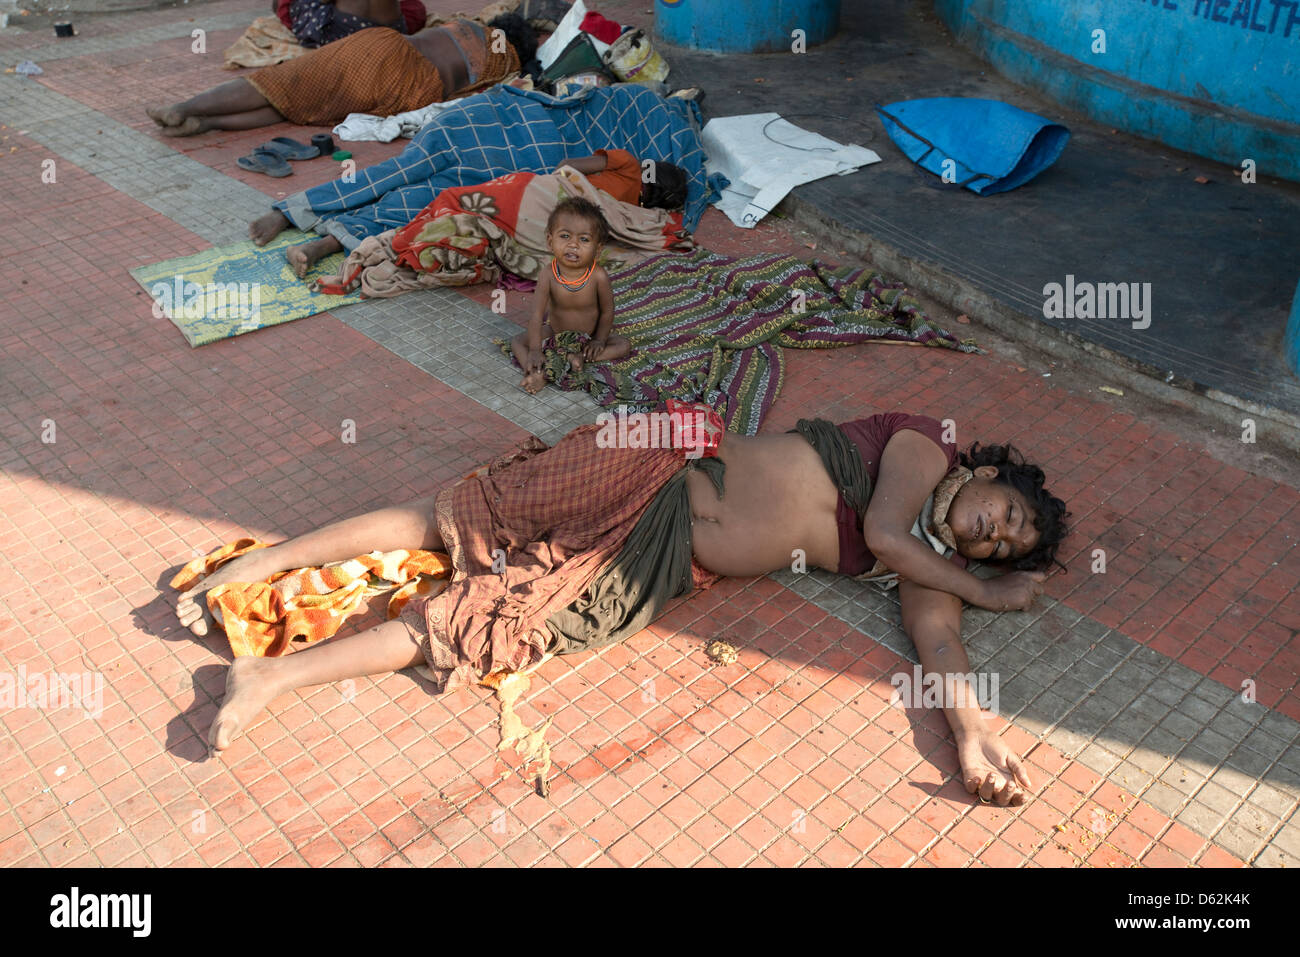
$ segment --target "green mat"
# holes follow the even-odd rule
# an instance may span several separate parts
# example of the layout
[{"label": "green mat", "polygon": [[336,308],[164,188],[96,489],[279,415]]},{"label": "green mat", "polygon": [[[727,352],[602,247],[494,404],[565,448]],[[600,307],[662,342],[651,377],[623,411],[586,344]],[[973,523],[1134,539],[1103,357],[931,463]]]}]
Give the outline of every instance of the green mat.
[{"label": "green mat", "polygon": [[294,275],[284,255],[284,249],[318,237],[288,229],[268,245],[259,248],[251,240],[131,270],[130,274],[153,298],[153,315],[173,321],[192,348],[361,301],[360,293],[342,296],[314,293],[309,290],[309,280],[337,272],[345,255],[339,252],[321,259],[303,280]]}]

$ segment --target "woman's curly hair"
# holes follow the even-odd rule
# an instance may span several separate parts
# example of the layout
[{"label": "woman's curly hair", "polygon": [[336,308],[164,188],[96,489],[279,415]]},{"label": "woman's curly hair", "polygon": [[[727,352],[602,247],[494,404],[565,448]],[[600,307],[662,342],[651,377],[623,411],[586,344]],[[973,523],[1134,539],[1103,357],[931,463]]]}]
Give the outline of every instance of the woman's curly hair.
[{"label": "woman's curly hair", "polygon": [[679,210],[685,205],[688,193],[688,176],[685,170],[678,166],[667,162],[651,161],[653,165],[653,176],[644,186],[643,205],[647,208],[660,208],[668,210]]},{"label": "woman's curly hair", "polygon": [[1065,520],[1069,515],[1064,501],[1051,495],[1044,487],[1045,475],[1038,466],[1026,463],[1020,452],[1010,445],[982,445],[977,442],[959,456],[961,464],[971,470],[984,466],[996,467],[998,474],[994,480],[1021,492],[1035,511],[1034,526],[1039,533],[1038,543],[1028,555],[1001,563],[1019,570],[1045,570],[1053,564],[1060,564],[1056,558],[1058,548],[1069,532]]},{"label": "woman's curly hair", "polygon": [[[499,15],[488,22],[487,26],[491,29],[500,29],[509,44],[515,48],[522,67],[526,67],[529,62],[535,59],[538,45],[536,32],[525,18],[516,13],[507,13]],[[489,34],[489,45],[492,40]]]}]

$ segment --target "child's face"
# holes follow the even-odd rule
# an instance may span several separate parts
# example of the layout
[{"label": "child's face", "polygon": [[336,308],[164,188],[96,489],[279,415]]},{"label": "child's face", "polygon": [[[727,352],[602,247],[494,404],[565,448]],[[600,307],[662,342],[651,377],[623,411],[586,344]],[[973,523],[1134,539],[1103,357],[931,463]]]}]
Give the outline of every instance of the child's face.
[{"label": "child's face", "polygon": [[553,230],[547,233],[547,243],[558,264],[562,267],[575,270],[586,270],[594,261],[599,251],[596,231],[592,223],[581,217],[574,215],[562,215],[554,225]]}]

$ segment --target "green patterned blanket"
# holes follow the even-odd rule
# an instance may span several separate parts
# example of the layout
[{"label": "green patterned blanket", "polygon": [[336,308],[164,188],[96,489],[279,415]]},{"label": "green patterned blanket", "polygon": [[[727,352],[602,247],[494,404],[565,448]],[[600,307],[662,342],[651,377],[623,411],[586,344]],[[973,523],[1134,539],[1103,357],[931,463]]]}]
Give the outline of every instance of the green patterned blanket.
[{"label": "green patterned blanket", "polygon": [[[960,341],[933,323],[901,285],[860,269],[828,266],[779,255],[734,259],[700,249],[689,255],[660,255],[610,276],[615,296],[615,331],[632,341],[633,351],[626,359],[610,363],[589,363],[579,372],[572,372],[564,354],[550,353],[543,358],[547,378],[563,389],[587,389],[604,406],[619,404],[648,411],[671,398],[706,402],[724,416],[729,431],[754,435],[782,386],[785,348],[832,348],[883,340],[912,342],[969,352],[979,351],[971,341]],[[508,343],[498,342],[509,355]]]}]

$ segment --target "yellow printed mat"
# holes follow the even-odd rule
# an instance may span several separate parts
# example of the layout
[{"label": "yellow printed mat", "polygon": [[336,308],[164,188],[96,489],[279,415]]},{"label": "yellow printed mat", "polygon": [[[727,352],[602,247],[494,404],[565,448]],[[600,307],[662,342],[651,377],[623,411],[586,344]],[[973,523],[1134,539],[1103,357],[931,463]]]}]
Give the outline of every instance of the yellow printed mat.
[{"label": "yellow printed mat", "polygon": [[150,294],[154,317],[171,319],[192,348],[361,301],[360,293],[338,296],[311,292],[310,280],[339,271],[345,254],[339,252],[323,258],[301,279],[295,275],[285,257],[285,248],[318,238],[290,228],[264,247],[255,246],[250,240],[131,270],[130,274]]}]

